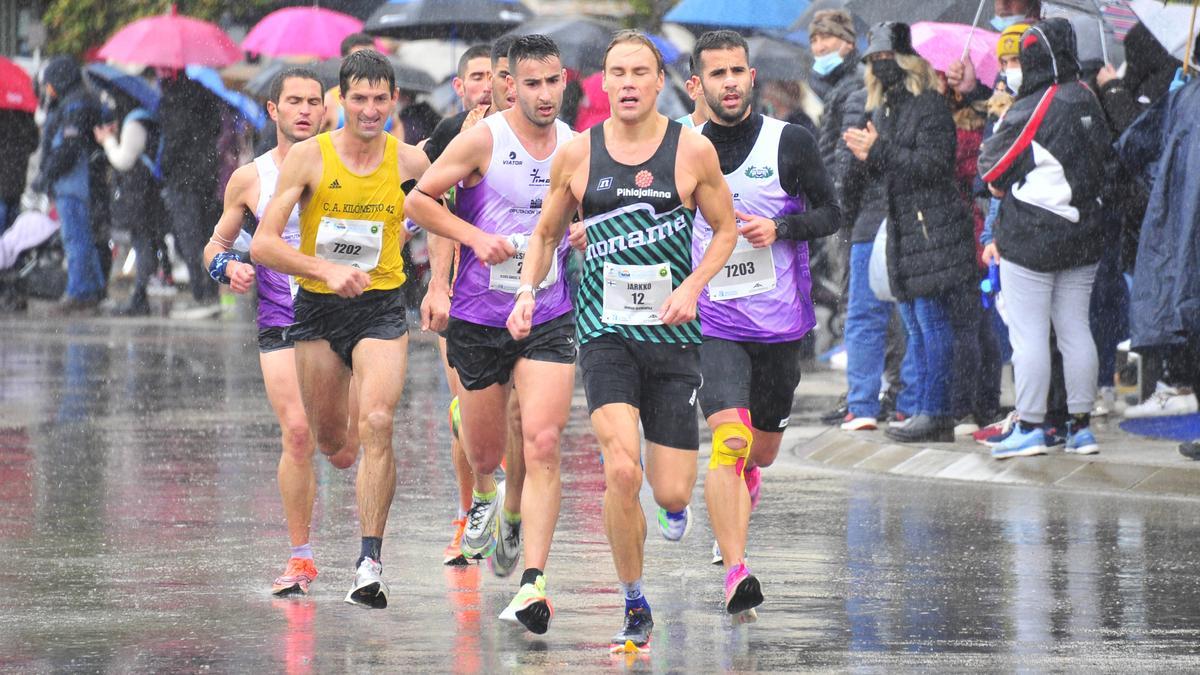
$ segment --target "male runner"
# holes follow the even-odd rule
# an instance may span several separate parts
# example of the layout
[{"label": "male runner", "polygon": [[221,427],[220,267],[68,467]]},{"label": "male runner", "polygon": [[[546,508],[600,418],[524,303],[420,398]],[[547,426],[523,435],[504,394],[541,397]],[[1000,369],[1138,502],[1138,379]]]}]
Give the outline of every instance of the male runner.
[{"label": "male runner", "polygon": [[[510,90],[516,93],[518,106],[484,119],[479,125],[457,137],[424,175],[409,201],[410,217],[426,229],[463,245],[447,332],[449,362],[458,373],[462,389],[459,394],[467,452],[476,475],[492,475],[504,454],[508,431],[506,421],[510,386],[519,389],[525,475],[522,495],[526,565],[519,593],[500,616],[539,634],[546,632],[553,611],[545,592],[544,569],[560,506],[559,441],[567,420],[574,380],[574,316],[564,275],[569,247],[560,239],[530,335],[520,341],[512,339],[505,326],[514,302],[527,239],[537,221],[549,182],[550,166],[556,150],[573,136],[569,126],[557,119],[566,80],[556,44],[544,35],[518,37],[509,50]],[[456,185],[456,214],[452,214],[427,195],[440,195]],[[494,504],[476,496],[469,517],[494,514]],[[469,528],[462,545],[467,553],[488,544],[487,535],[475,538]],[[520,530],[520,522],[503,513],[496,527]]]},{"label": "male runner", "polygon": [[[758,501],[761,480],[759,469],[774,462],[790,415],[794,393],[800,379],[800,341],[815,325],[806,241],[837,232],[841,212],[812,135],[802,127],[751,112],[754,75],[745,38],[731,30],[704,33],[695,44],[692,57],[709,111],[709,122],[698,128],[714,145],[734,201],[740,234],[733,254],[699,299],[703,341],[700,350],[704,383],[699,393],[701,409],[714,435],[704,492],[715,536],[714,558],[724,551],[726,610],[733,615],[762,603],[761,587],[744,563],[749,514]],[[692,255],[699,263],[713,231],[702,216],[696,219]]]},{"label": "male runner", "polygon": [[[282,448],[277,474],[292,550],[285,572],[273,582],[274,595],[307,594],[309,585],[318,575],[309,538],[316,483],[312,464],[313,442],[301,402],[292,341],[284,339],[283,330],[293,322],[292,278],[266,267],[242,263],[229,251],[240,232],[246,212],[261,220],[266,205],[275,191],[280,164],[294,144],[314,136],[323,111],[320,81],[315,73],[305,68],[290,68],[279,74],[272,83],[266,110],[276,125],[277,147],[234,172],[227,185],[223,212],[204,251],[205,262],[215,281],[229,284],[235,293],[245,293],[257,281],[259,301],[257,316],[260,360],[267,396],[282,429]],[[349,424],[344,445],[321,448],[336,468],[348,468],[358,456],[357,426]],[[293,248],[299,244],[299,213],[294,208],[286,222],[283,237]],[[351,390],[350,407],[356,409],[356,398]]]},{"label": "male runner", "polygon": [[694,128],[704,124],[709,118],[709,109],[703,93],[697,66],[693,57],[689,56],[689,77],[684,83],[687,94],[694,104],[693,112],[677,119],[684,127]]},{"label": "male runner", "polygon": [[[605,54],[603,85],[610,99],[611,117],[565,145],[555,158],[543,211],[529,245],[516,302],[508,324],[514,339],[528,336],[539,304],[533,291],[547,277],[570,216],[581,208],[588,243],[577,304],[580,363],[593,426],[602,448],[605,475],[604,522],[625,599],[624,627],[612,640],[616,648],[647,645],[653,624],[650,608],[641,588],[646,525],[638,497],[643,480],[638,424],[643,426],[648,447],[645,471],[659,506],[680,515],[686,526],[688,506],[695,480],[699,433],[696,417],[696,391],[701,383],[698,347],[702,337],[696,315],[697,297],[732,252],[736,238],[732,201],[711,142],[656,112],[656,100],[665,83],[662,56],[644,33],[623,30],[615,35]],[[714,236],[701,262],[693,268],[691,254],[693,217],[697,206],[713,226]]]},{"label": "male runner", "polygon": [[[340,101],[341,97],[340,86],[334,85],[324,94],[325,111],[321,121],[321,132],[328,131],[342,127],[344,123],[344,112]],[[344,59],[351,54],[363,50],[376,50],[375,37],[360,32],[351,34],[342,40],[340,47],[341,58]],[[389,118],[385,125],[385,130],[391,132],[395,120]]]},{"label": "male runner", "polygon": [[[405,196],[402,186],[411,186],[429,165],[425,154],[385,133],[382,126],[397,104],[392,65],[379,53],[365,49],[344,59],[339,76],[347,126],[294,145],[282,166],[276,192],[255,235],[251,253],[266,266],[297,276],[300,287],[295,300],[295,322],[283,335],[296,342],[296,362],[302,401],[319,448],[342,447],[348,417],[347,388],[352,372],[359,396],[358,427],[364,450],[356,482],[362,537],[354,584],[345,601],[372,608],[386,608],[388,589],[382,578],[381,546],[396,479],[392,440],[394,410],[402,391],[406,366],[407,328],[400,286],[405,282],[401,253]],[[289,246],[281,237],[288,213],[300,203],[300,251]]]}]

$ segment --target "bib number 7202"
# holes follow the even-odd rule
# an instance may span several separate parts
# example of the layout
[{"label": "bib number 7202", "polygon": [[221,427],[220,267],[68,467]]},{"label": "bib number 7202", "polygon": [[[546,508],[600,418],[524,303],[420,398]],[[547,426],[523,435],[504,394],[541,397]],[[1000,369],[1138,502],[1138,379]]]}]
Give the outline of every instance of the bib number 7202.
[{"label": "bib number 7202", "polygon": [[333,244],[333,253],[355,256],[359,255],[362,251],[362,246],[342,243],[338,242]]}]

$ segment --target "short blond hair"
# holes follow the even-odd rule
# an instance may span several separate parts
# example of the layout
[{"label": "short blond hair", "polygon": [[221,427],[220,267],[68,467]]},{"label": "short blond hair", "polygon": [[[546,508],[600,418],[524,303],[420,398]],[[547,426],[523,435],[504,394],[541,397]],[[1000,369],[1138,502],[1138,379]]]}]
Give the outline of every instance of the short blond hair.
[{"label": "short blond hair", "polygon": [[603,62],[605,70],[607,67],[607,57],[609,53],[616,46],[620,44],[635,44],[649,48],[655,57],[658,70],[661,73],[665,71],[665,64],[664,59],[660,51],[650,38],[644,33],[640,31],[632,29],[626,29],[615,32],[605,51]]},{"label": "short blond hair", "polygon": [[[905,72],[905,87],[913,96],[917,96],[926,91],[940,91],[942,87],[940,80],[932,66],[922,57],[910,54],[895,53],[895,59],[897,63]],[[867,66],[864,79],[868,94],[866,106],[866,111],[872,111],[881,106],[886,98],[882,83],[874,77],[871,67]]]}]

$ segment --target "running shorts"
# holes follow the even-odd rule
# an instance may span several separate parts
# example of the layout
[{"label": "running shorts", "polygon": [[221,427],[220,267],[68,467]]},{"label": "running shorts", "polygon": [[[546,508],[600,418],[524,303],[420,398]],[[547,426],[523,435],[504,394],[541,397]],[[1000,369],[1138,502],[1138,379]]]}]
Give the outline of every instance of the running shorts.
[{"label": "running shorts", "polygon": [[268,326],[260,328],[258,335],[258,344],[259,352],[264,354],[285,349],[290,349],[294,347],[294,341],[284,338],[284,334],[288,327]]},{"label": "running shorts", "polygon": [[579,363],[590,413],[612,402],[628,404],[638,409],[646,440],[667,447],[686,450],[697,450],[699,445],[699,428],[697,418],[697,391],[702,385],[698,345],[643,342],[608,333],[591,339],[580,346]]},{"label": "running shorts", "polygon": [[507,329],[478,324],[450,317],[446,331],[448,363],[457,371],[462,387],[471,391],[483,389],[494,384],[507,384],[518,358],[564,364],[573,364],[576,358],[575,321],[572,311],[563,315],[534,326],[528,336],[522,340],[514,340]]},{"label": "running shorts", "polygon": [[740,408],[749,409],[753,428],[768,432],[782,432],[789,422],[795,390],[801,378],[800,361],[801,341],[774,343],[745,342],[705,337],[700,347],[700,353],[704,384],[699,393],[701,410],[706,418],[722,410]]},{"label": "running shorts", "polygon": [[295,321],[283,334],[284,339],[297,342],[325,340],[348,367],[352,368],[352,351],[362,339],[392,340],[402,337],[408,331],[402,292],[400,288],[368,291],[355,298],[343,298],[332,294],[314,293],[302,288],[297,293],[294,304]]}]

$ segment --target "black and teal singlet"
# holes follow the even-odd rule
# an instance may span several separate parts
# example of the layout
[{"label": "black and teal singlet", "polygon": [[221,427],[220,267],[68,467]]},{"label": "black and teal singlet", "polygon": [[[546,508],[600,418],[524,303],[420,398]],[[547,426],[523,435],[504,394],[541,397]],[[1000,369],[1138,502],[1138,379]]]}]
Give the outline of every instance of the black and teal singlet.
[{"label": "black and teal singlet", "polygon": [[579,338],[581,344],[604,334],[616,334],[631,340],[658,343],[701,343],[699,320],[676,326],[663,325],[656,314],[668,295],[692,272],[691,253],[694,210],[683,206],[675,182],[675,167],[681,124],[671,121],[657,151],[646,161],[634,167],[616,162],[607,151],[602,124],[591,129],[588,183],[581,205],[588,242],[576,306]]}]

